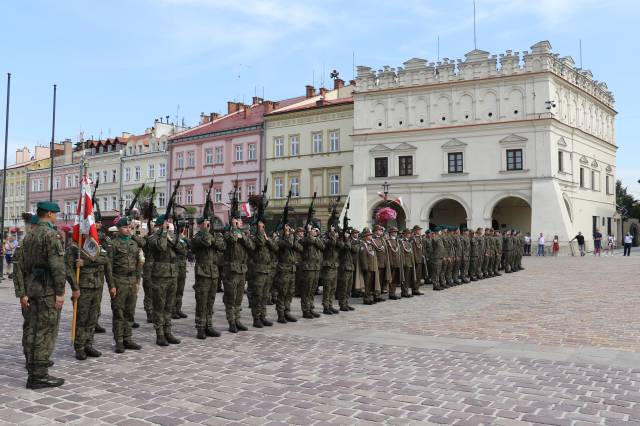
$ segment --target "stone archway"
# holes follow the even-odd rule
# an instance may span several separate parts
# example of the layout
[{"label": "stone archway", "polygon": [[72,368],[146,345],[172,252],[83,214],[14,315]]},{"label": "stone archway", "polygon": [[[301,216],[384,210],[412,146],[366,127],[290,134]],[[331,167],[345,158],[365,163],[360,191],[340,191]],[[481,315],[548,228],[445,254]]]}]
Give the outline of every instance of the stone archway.
[{"label": "stone archway", "polygon": [[429,226],[431,227],[442,224],[461,226],[467,226],[467,220],[468,214],[464,206],[459,201],[449,198],[443,198],[432,205],[432,206],[429,212]]},{"label": "stone archway", "polygon": [[376,219],[376,215],[379,210],[384,207],[389,207],[395,210],[397,214],[397,218],[387,223],[384,227],[390,227],[392,226],[402,230],[406,228],[406,214],[404,210],[400,205],[395,202],[389,202],[383,202],[376,204],[372,210],[371,217],[371,223],[374,225],[378,223]]},{"label": "stone archway", "polygon": [[519,230],[524,233],[531,231],[531,220],[532,212],[530,204],[525,200],[519,197],[513,196],[508,196],[499,200],[493,207],[491,216],[493,227],[500,230],[511,229]]}]

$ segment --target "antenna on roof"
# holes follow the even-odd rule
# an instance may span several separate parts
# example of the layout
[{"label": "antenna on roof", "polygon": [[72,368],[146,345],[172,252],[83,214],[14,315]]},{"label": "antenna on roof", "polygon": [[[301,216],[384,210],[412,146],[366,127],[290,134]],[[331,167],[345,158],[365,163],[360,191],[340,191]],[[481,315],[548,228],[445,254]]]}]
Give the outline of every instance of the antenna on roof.
[{"label": "antenna on roof", "polygon": [[321,81],[321,87],[324,87],[325,83],[325,62],[323,58],[322,68]]},{"label": "antenna on roof", "polygon": [[580,38],[579,43],[579,55],[580,69],[584,68],[583,67],[582,56],[582,41]]},{"label": "antenna on roof", "polygon": [[355,80],[355,51],[352,51],[352,79]]},{"label": "antenna on roof", "polygon": [[316,69],[312,70],[312,86],[316,87],[315,86],[315,70]]},{"label": "antenna on roof", "polygon": [[473,3],[473,25],[474,45],[474,50],[477,49],[477,45],[476,28],[476,1],[474,0]]},{"label": "antenna on roof", "polygon": [[437,61],[441,60],[440,59],[440,43],[439,34],[437,37]]}]

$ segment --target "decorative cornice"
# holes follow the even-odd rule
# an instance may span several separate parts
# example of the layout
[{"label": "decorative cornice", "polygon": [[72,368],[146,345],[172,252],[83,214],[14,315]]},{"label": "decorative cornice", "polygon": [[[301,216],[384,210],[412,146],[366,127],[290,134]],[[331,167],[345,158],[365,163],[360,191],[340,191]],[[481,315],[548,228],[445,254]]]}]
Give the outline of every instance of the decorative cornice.
[{"label": "decorative cornice", "polygon": [[564,138],[562,137],[560,137],[557,142],[558,146],[567,147],[567,144]]},{"label": "decorative cornice", "polygon": [[404,142],[394,148],[392,149],[395,151],[414,151],[418,149],[414,146]]},{"label": "decorative cornice", "polygon": [[527,138],[514,134],[510,134],[498,142],[503,143],[523,142],[524,142],[528,140]]},{"label": "decorative cornice", "polygon": [[588,166],[589,162],[588,160],[583,154],[579,160],[579,162],[583,164],[587,164]]},{"label": "decorative cornice", "polygon": [[376,145],[369,150],[369,152],[377,153],[382,152],[392,152],[393,150],[385,145],[379,144],[377,145]]},{"label": "decorative cornice", "polygon": [[458,139],[454,138],[448,141],[441,146],[441,147],[447,149],[445,148],[463,147],[467,146],[467,142],[466,144]]}]

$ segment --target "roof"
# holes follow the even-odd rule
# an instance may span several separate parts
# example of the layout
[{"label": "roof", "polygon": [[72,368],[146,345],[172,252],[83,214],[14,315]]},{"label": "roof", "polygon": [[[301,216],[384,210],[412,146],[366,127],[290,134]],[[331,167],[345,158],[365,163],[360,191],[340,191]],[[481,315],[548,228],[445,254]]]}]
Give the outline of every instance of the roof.
[{"label": "roof", "polygon": [[144,133],[146,134],[138,135],[132,135],[124,139],[123,142],[128,145],[129,144],[134,144],[140,141],[146,146],[150,145],[149,144],[149,140],[152,135],[151,133]]},{"label": "roof", "polygon": [[[270,101],[262,101],[264,102],[248,106],[246,119],[244,109],[222,116],[214,120],[176,134],[168,139],[175,140],[222,131],[242,128],[254,126],[262,124],[265,112]],[[276,105],[276,110],[301,101],[306,98],[303,96],[277,101]]]},{"label": "roof", "polygon": [[317,109],[327,107],[348,104],[353,103],[353,97],[346,97],[348,98],[343,98],[331,100],[322,99],[320,104],[318,101],[311,104],[306,103],[304,104],[298,104],[294,105],[289,108],[285,108],[276,110],[266,115],[270,116],[274,115],[283,114],[300,111],[307,110]]},{"label": "roof", "polygon": [[282,114],[295,111],[309,110],[317,108],[353,103],[353,99],[352,94],[355,88],[354,86],[343,86],[342,88],[325,91],[324,95],[318,95],[308,98],[303,98],[301,101],[284,106],[266,115],[273,115]]}]

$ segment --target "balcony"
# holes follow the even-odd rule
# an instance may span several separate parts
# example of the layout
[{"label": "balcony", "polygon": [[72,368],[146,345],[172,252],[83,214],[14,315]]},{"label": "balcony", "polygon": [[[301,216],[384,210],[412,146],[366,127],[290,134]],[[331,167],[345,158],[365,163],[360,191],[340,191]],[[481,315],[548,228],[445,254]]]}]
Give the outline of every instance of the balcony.
[{"label": "balcony", "polygon": [[[317,196],[314,203],[314,208],[329,207],[336,201],[337,196]],[[303,207],[301,206],[308,207],[313,197],[291,197],[289,204],[289,208]],[[268,208],[271,209],[283,209],[287,200],[286,198],[280,198],[278,199],[270,198]],[[339,207],[343,205],[346,199],[346,195],[341,195],[340,198]]]}]

